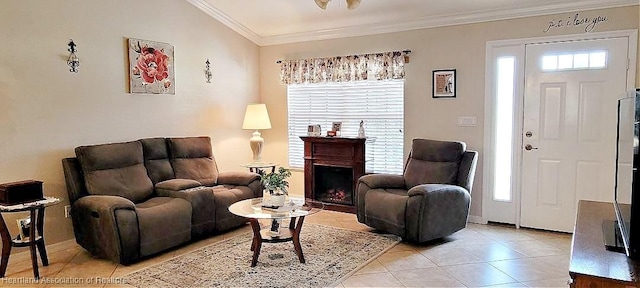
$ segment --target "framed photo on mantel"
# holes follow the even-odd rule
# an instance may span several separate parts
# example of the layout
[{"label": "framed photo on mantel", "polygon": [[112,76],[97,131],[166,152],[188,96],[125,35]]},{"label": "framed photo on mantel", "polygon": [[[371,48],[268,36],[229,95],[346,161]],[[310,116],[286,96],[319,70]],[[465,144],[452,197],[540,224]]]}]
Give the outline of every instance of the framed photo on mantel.
[{"label": "framed photo on mantel", "polygon": [[432,98],[456,98],[456,69],[443,69],[441,70],[433,70],[432,83],[433,81],[433,89]]}]

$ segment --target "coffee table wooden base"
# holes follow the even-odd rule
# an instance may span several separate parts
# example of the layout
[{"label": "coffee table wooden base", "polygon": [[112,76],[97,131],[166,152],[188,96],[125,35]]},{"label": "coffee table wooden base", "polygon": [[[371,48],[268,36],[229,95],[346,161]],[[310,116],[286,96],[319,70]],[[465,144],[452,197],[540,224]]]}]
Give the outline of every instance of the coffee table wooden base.
[{"label": "coffee table wooden base", "polygon": [[250,218],[250,221],[253,232],[253,239],[251,249],[253,252],[253,256],[251,264],[251,267],[255,267],[260,253],[263,242],[270,243],[275,243],[291,241],[293,242],[294,248],[300,262],[305,263],[304,257],[300,243],[300,233],[305,216],[290,218],[290,224],[288,229],[281,229],[279,236],[272,236],[269,229],[261,229],[258,219]]}]

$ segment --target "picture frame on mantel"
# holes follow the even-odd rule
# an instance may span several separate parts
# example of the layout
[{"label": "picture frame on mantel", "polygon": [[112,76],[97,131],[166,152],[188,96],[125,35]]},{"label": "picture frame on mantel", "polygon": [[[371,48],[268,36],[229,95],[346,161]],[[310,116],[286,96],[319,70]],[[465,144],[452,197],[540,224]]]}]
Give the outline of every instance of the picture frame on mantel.
[{"label": "picture frame on mantel", "polygon": [[456,86],[457,82],[456,75],[456,69],[442,69],[438,70],[433,70],[432,79],[433,87],[432,98],[456,98]]}]

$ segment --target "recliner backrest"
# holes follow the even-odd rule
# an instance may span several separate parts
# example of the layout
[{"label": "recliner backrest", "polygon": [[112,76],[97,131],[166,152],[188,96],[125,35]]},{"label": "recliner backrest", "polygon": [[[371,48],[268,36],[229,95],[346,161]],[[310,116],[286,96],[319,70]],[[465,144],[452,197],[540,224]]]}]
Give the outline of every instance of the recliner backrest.
[{"label": "recliner backrest", "polygon": [[405,184],[408,189],[421,184],[452,184],[459,185],[458,180],[458,174],[461,160],[466,150],[466,144],[463,142],[456,142],[442,141],[423,139],[414,139],[412,145],[412,149],[407,159],[404,172]]},{"label": "recliner backrest", "polygon": [[139,140],[143,146],[144,162],[147,170],[147,174],[154,185],[160,182],[167,180],[174,179],[175,175],[173,168],[171,165],[167,140],[164,138],[148,138]]},{"label": "recliner backrest", "polygon": [[184,179],[190,179],[195,180],[206,186],[211,186],[216,185],[218,176],[218,169],[212,153],[211,141],[209,137],[201,137],[175,138],[167,138],[171,165],[175,174],[175,178]]},{"label": "recliner backrest", "polygon": [[153,184],[147,174],[144,164],[143,149],[141,141],[133,141],[131,142],[117,143],[77,147],[75,151],[84,175],[87,192],[92,195],[111,195],[120,196],[128,199],[135,203],[140,202],[150,197],[153,193],[154,189]]}]

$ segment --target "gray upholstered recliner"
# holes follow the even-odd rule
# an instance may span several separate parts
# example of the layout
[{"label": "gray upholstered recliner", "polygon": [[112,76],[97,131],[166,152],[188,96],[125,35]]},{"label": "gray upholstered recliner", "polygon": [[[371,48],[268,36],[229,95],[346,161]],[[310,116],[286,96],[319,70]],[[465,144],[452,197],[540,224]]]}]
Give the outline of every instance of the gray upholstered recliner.
[{"label": "gray upholstered recliner", "polygon": [[471,198],[470,194],[472,187],[477,159],[477,151],[467,151],[465,142],[450,142],[421,139],[414,139],[405,167],[403,175],[379,174],[365,175],[358,180],[356,198],[356,208],[358,221],[376,229],[397,235],[408,241],[423,242],[447,236],[466,227]]}]

